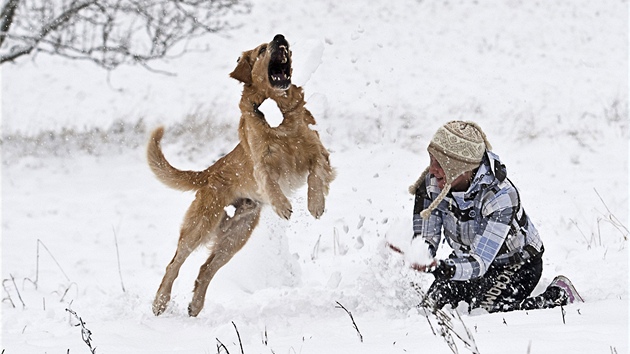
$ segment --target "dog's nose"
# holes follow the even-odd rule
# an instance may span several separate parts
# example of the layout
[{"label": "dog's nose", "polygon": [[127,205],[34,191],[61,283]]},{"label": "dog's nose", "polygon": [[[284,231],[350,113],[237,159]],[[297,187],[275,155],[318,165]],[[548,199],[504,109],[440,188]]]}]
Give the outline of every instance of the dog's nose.
[{"label": "dog's nose", "polygon": [[280,47],[283,46],[288,48],[288,43],[284,36],[282,34],[278,34],[274,37],[273,41],[276,45]]}]

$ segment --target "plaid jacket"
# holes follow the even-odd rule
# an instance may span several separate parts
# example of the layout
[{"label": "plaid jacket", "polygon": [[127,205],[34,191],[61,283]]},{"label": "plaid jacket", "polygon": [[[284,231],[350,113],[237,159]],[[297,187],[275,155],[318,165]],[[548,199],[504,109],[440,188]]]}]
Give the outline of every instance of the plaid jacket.
[{"label": "plaid jacket", "polygon": [[425,221],[419,214],[440,194],[436,179],[429,173],[416,191],[416,195],[413,219],[414,237],[423,237],[429,244],[434,257],[441,239],[442,231],[453,251],[446,263],[456,266],[453,280],[467,280],[483,276],[491,265],[508,265],[523,262],[530,258],[539,256],[545,251],[538,232],[522,208],[518,192],[512,183],[506,178],[507,174],[505,167],[496,155],[488,151],[483,160],[468,190],[464,192],[450,192]]}]

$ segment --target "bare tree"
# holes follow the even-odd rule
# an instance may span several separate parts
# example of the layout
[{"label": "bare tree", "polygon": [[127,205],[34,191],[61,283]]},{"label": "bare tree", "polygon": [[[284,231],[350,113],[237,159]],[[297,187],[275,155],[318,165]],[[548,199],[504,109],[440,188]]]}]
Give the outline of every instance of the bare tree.
[{"label": "bare tree", "polygon": [[137,64],[148,67],[147,63],[152,60],[166,57],[176,50],[180,54],[186,51],[186,43],[193,38],[231,28],[228,18],[233,14],[247,13],[250,9],[249,3],[238,0],[1,0],[0,19],[0,65],[24,56],[34,55],[41,52],[73,59],[90,60],[109,71],[122,64]]}]

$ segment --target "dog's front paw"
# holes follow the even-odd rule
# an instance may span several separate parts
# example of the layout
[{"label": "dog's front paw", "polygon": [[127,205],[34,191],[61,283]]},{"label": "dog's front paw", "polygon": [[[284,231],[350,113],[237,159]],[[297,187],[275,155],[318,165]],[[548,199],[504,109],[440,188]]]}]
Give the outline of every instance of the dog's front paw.
[{"label": "dog's front paw", "polygon": [[152,307],[152,310],[155,316],[158,316],[162,314],[166,309],[167,305],[170,300],[170,296],[166,295],[162,295],[158,294],[154,300]]},{"label": "dog's front paw", "polygon": [[283,199],[283,200],[273,203],[272,206],[275,212],[282,218],[287,220],[291,218],[292,212],[292,206],[288,199],[284,198]]},{"label": "dog's front paw", "polygon": [[309,195],[308,202],[308,209],[312,216],[318,219],[323,215],[325,208],[325,200],[323,195],[315,197]]}]

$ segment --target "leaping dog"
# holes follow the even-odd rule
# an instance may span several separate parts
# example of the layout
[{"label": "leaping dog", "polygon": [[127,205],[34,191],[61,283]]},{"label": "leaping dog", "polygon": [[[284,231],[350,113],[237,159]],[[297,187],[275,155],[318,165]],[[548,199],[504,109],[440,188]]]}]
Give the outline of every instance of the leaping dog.
[{"label": "leaping dog", "polygon": [[[233,150],[204,171],[184,171],[174,168],[165,158],[161,150],[160,144],[165,128],[159,127],[152,133],[147,152],[149,166],[158,179],[171,188],[186,191],[196,191],[196,196],[186,213],[182,224],[176,253],[168,265],[152,306],[155,315],[163,314],[170,300],[172,286],[181,266],[189,255],[201,245],[209,245],[210,253],[206,262],[201,266],[194,288],[193,298],[188,308],[189,316],[197,316],[203,307],[207,288],[212,278],[246,243],[259,220],[262,205],[269,204],[280,217],[288,220],[292,213],[292,207],[287,195],[307,182],[308,211],[317,219],[324,213],[326,196],[336,173],[329,163],[329,153],[321,143],[318,133],[308,126],[317,123],[305,106],[303,89],[291,83],[292,66],[290,45],[282,35],[276,35],[271,42],[262,44],[251,50],[243,52],[230,76],[244,84],[240,102],[239,143]],[[283,122],[273,129],[258,108],[268,98],[275,101],[283,116]],[[231,216],[224,210],[231,205],[236,209]]]}]

